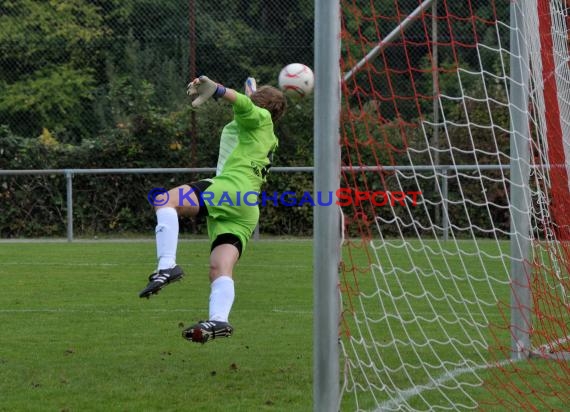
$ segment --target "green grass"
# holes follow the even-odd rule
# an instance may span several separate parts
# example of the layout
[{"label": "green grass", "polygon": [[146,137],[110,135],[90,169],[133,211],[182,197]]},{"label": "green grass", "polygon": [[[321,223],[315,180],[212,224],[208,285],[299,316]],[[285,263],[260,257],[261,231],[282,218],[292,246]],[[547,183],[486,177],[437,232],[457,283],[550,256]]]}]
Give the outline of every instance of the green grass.
[{"label": "green grass", "polygon": [[207,275],[209,250],[207,242],[181,242],[179,246],[179,262],[188,274],[182,282],[170,286],[150,300],[137,298],[155,264],[155,247],[153,243],[39,243],[0,244],[0,323],[1,327],[0,364],[0,411],[180,411],[197,410],[220,411],[308,411],[312,409],[312,261],[311,242],[273,242],[252,242],[236,270],[236,298],[231,319],[236,332],[232,338],[201,345],[188,342],[180,337],[182,326],[207,317],[207,305],[209,290]]},{"label": "green grass", "polygon": [[[209,285],[207,274],[209,249],[206,240],[180,242],[177,259],[188,275],[149,300],[137,298],[155,264],[155,242],[116,242],[104,241],[68,243],[0,243],[0,411],[312,411],[312,292],[312,243],[308,241],[252,241],[236,269],[236,298],[231,319],[236,331],[232,338],[199,345],[181,339],[181,328],[207,316]],[[479,368],[484,363],[505,360],[496,347],[509,346],[510,335],[502,326],[508,321],[495,302],[509,300],[509,289],[496,258],[509,249],[506,243],[464,241],[437,246],[433,241],[407,242],[407,249],[397,242],[374,242],[371,248],[343,248],[344,268],[343,287],[344,325],[350,328],[350,338],[343,334],[343,345],[354,364],[347,383],[364,389],[344,392],[341,411],[373,410],[379,405],[395,408],[426,410],[437,404],[459,409],[515,410],[528,406],[534,393],[538,410],[548,405],[548,410],[565,409],[567,363],[536,359],[498,368]],[[390,403],[397,393],[405,399]],[[485,382],[503,385],[491,389]],[[490,321],[495,327],[479,327]]]}]

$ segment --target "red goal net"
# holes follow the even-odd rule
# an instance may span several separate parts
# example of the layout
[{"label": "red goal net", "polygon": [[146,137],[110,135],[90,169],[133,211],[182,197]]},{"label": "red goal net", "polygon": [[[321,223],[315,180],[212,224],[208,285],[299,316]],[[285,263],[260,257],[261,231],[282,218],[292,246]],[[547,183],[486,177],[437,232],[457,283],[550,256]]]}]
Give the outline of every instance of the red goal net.
[{"label": "red goal net", "polygon": [[519,410],[565,410],[569,399],[570,285],[567,242],[570,234],[570,194],[567,171],[570,146],[570,60],[568,36],[568,9],[564,1],[402,0],[361,1],[341,0],[341,41],[342,107],[341,112],[342,188],[360,194],[344,207],[344,241],[340,287],[342,303],[342,410]]}]

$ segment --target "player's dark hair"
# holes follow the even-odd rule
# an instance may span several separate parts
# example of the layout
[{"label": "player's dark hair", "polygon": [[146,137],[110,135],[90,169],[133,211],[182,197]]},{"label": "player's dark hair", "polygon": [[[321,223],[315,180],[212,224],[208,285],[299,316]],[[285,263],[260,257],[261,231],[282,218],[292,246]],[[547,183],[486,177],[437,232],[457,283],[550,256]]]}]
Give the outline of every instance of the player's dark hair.
[{"label": "player's dark hair", "polygon": [[278,120],[285,114],[287,107],[287,101],[285,95],[281,91],[274,87],[265,85],[260,87],[256,92],[251,95],[251,100],[256,106],[264,108],[270,112],[274,123]]}]

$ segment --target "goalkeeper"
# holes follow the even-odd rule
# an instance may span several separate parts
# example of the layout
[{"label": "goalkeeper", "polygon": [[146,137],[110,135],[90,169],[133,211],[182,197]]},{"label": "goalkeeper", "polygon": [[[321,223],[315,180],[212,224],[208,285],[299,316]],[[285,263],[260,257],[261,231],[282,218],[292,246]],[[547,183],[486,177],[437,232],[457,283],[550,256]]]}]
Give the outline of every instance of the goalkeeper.
[{"label": "goalkeeper", "polygon": [[[182,278],[184,273],[176,263],[176,255],[179,227],[178,216],[206,216],[208,231],[211,244],[209,279],[211,283],[208,320],[199,322],[183,331],[183,337],[191,341],[204,343],[211,339],[230,336],[234,328],[227,322],[234,298],[233,268],[246,246],[259,220],[259,207],[237,201],[238,195],[248,192],[259,192],[268,172],[271,157],[278,144],[274,131],[274,123],[284,114],[287,104],[283,93],[272,86],[263,86],[256,90],[254,80],[250,78],[246,84],[246,96],[212,81],[204,75],[189,83],[188,94],[196,97],[191,104],[196,107],[211,98],[224,100],[232,104],[235,119],[224,127],[221,137],[217,174],[214,178],[202,180],[172,189],[163,195],[164,204],[155,207],[157,219],[156,238],[158,265],[156,272],[150,275],[148,285],[140,292],[139,297],[148,297],[159,292],[163,287]],[[201,202],[201,195],[205,191],[213,199]]]}]

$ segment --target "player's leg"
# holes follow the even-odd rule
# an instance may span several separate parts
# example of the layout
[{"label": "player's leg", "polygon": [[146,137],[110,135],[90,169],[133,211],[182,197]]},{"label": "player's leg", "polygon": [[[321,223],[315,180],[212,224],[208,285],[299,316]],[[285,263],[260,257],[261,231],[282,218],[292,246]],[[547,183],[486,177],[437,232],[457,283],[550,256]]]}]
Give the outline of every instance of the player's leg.
[{"label": "player's leg", "polygon": [[233,304],[235,295],[233,277],[233,268],[239,257],[240,249],[234,245],[239,243],[239,239],[232,235],[228,235],[228,242],[235,242],[235,244],[229,243],[220,244],[213,249],[210,256],[210,273],[211,291],[209,301],[209,320],[225,322],[228,322],[229,315]]},{"label": "player's leg", "polygon": [[179,216],[195,216],[207,212],[206,206],[200,206],[199,198],[200,194],[210,183],[209,181],[201,181],[188,185],[183,185],[170,190],[166,193],[159,195],[154,199],[157,221],[155,232],[158,264],[157,270],[150,275],[147,286],[139,293],[139,297],[148,297],[159,292],[164,286],[181,279],[184,275],[183,271],[176,263],[176,257],[179,229]]},{"label": "player's leg", "polygon": [[229,315],[234,301],[235,295],[233,277],[233,269],[240,256],[242,248],[242,241],[235,235],[227,233],[217,237],[212,246],[212,251],[210,257],[210,272],[211,290],[209,302],[209,319],[206,321],[201,321],[183,331],[183,337],[194,342],[204,343],[211,339],[219,337],[229,337],[233,332],[233,328],[229,323]]}]

